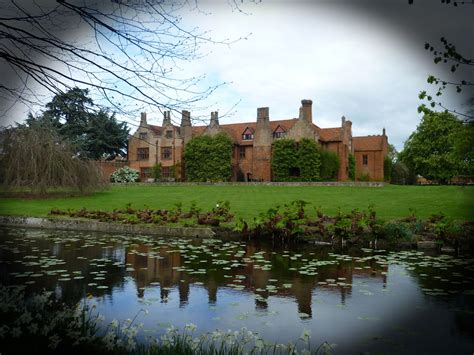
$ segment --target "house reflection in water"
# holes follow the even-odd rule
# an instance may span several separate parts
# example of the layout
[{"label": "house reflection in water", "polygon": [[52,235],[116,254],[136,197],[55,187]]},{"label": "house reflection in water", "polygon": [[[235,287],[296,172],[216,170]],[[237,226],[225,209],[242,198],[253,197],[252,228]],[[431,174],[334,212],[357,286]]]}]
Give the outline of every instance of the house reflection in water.
[{"label": "house reflection in water", "polygon": [[[218,288],[230,288],[230,284],[241,285],[239,290],[256,294],[260,296],[255,299],[255,306],[257,310],[266,310],[268,306],[266,300],[270,296],[288,297],[296,300],[298,307],[298,311],[312,317],[312,292],[317,288],[323,288],[329,292],[340,292],[341,304],[345,304],[346,297],[351,296],[354,277],[373,278],[378,279],[385,286],[387,282],[385,272],[388,267],[377,264],[375,259],[368,260],[362,265],[347,261],[319,267],[315,276],[302,275],[295,271],[289,271],[287,265],[281,265],[281,258],[276,260],[275,254],[267,253],[264,257],[273,264],[271,270],[263,270],[254,267],[254,262],[241,263],[241,266],[228,270],[223,270],[221,265],[211,265],[209,259],[200,256],[191,262],[186,263],[179,251],[173,251],[169,246],[163,246],[158,249],[145,245],[136,245],[133,249],[128,251],[126,255],[126,263],[132,266],[135,270],[132,274],[136,281],[138,298],[143,298],[147,286],[159,283],[161,302],[167,302],[170,288],[177,288],[179,293],[179,307],[187,307],[190,291],[190,284],[197,282],[207,290],[209,304],[216,304]],[[332,286],[317,283],[326,279],[343,280],[345,285]],[[198,263],[200,268],[206,268],[206,273],[198,274],[190,274],[181,269],[185,267],[196,269]],[[258,251],[255,246],[250,244],[246,246],[246,253],[242,259],[248,258]],[[276,285],[275,290],[267,289],[267,285]],[[235,278],[236,275],[242,275],[246,278]],[[285,288],[282,284],[292,284]],[[223,275],[233,275],[227,278]],[[199,262],[205,260],[204,264]]]}]

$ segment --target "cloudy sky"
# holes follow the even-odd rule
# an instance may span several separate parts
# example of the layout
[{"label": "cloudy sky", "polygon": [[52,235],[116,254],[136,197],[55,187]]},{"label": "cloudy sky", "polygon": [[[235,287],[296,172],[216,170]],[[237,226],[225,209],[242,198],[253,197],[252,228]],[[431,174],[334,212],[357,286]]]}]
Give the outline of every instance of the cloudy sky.
[{"label": "cloudy sky", "polygon": [[[206,79],[200,84],[212,86],[227,82],[198,107],[205,107],[208,113],[192,107],[192,114],[210,116],[210,111],[219,110],[221,123],[255,120],[257,107],[270,106],[270,119],[276,120],[297,117],[301,99],[313,99],[313,122],[323,128],[339,126],[342,115],[353,122],[353,135],[380,134],[385,126],[391,143],[400,150],[411,132],[415,129],[421,118],[417,111],[420,101],[417,96],[421,90],[431,90],[425,79],[430,74],[453,80],[468,79],[472,73],[461,71],[453,75],[447,66],[433,64],[433,56],[423,48],[426,41],[441,47],[439,38],[443,36],[455,43],[458,50],[474,59],[474,46],[472,40],[474,36],[474,3],[456,7],[444,4],[437,0],[414,0],[414,5],[408,5],[408,0],[348,1],[264,1],[253,3],[237,1],[238,9],[230,2],[198,1],[199,9],[192,5],[182,9],[182,26],[208,31],[214,40],[246,38],[229,45],[205,44],[199,50],[207,54],[203,58],[180,64],[180,70],[190,76],[206,73]],[[472,91],[461,94],[445,93],[441,98],[446,106],[460,110],[468,97],[472,95]],[[18,104],[3,120],[21,117],[28,110]],[[161,124],[162,116],[158,110],[148,109],[149,124]],[[139,120],[138,114],[136,118],[121,117],[129,122]]]}]

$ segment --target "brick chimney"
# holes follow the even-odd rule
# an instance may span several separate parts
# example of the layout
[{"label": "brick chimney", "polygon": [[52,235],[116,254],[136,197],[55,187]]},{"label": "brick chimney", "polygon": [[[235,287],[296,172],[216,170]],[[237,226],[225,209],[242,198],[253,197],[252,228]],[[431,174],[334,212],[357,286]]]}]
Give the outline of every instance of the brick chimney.
[{"label": "brick chimney", "polygon": [[386,132],[385,128],[383,128],[382,135],[385,136],[386,136]]},{"label": "brick chimney", "polygon": [[261,121],[262,120],[269,120],[269,107],[259,107],[261,108],[257,108],[257,122]]},{"label": "brick chimney", "polygon": [[188,143],[192,138],[192,128],[191,123],[190,112],[185,110],[182,111],[181,126],[180,133],[184,144]]},{"label": "brick chimney", "polygon": [[141,112],[140,126],[146,126],[147,124],[147,116],[146,112]]},{"label": "brick chimney", "polygon": [[215,126],[219,126],[218,112],[216,111],[212,112],[211,113],[210,126],[211,128]]},{"label": "brick chimney", "polygon": [[182,110],[181,127],[190,126],[191,126],[190,112],[186,110]]},{"label": "brick chimney", "polygon": [[301,118],[305,119],[308,123],[312,123],[312,100],[305,99],[301,101],[302,106],[300,110],[300,114]]},{"label": "brick chimney", "polygon": [[164,111],[163,114],[163,124],[162,124],[163,126],[167,125],[171,125],[171,118],[170,113],[172,112],[168,111]]}]

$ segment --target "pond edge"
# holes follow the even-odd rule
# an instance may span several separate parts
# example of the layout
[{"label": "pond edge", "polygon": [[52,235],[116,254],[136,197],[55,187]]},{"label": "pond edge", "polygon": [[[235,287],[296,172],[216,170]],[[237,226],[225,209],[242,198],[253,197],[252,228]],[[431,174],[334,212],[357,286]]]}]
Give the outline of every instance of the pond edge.
[{"label": "pond edge", "polygon": [[164,236],[179,237],[213,238],[217,235],[211,228],[205,227],[198,228],[192,227],[149,226],[131,225],[119,224],[95,221],[90,221],[66,219],[59,219],[35,217],[17,216],[0,216],[0,226],[15,227],[34,228],[58,230],[90,231],[97,232],[117,233],[138,234],[148,234]]}]

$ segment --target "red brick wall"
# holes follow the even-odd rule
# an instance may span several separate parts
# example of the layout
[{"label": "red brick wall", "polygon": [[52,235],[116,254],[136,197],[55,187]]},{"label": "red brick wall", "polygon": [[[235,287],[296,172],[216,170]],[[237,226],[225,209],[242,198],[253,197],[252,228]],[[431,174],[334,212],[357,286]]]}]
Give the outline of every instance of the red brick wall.
[{"label": "red brick wall", "polygon": [[112,173],[121,168],[127,165],[127,161],[98,161],[99,167],[101,171],[103,177],[105,181],[110,181],[110,177]]},{"label": "red brick wall", "polygon": [[[354,154],[356,162],[356,177],[358,180],[361,174],[369,174],[370,180],[381,181],[384,179],[383,168],[384,156],[383,151],[356,151]],[[367,165],[363,165],[363,155],[367,155],[368,160]]]},{"label": "red brick wall", "polygon": [[252,172],[252,178],[254,179],[266,181],[271,181],[272,176],[271,175],[271,146],[259,146],[257,147],[253,147],[253,156],[252,163],[253,161]]}]

